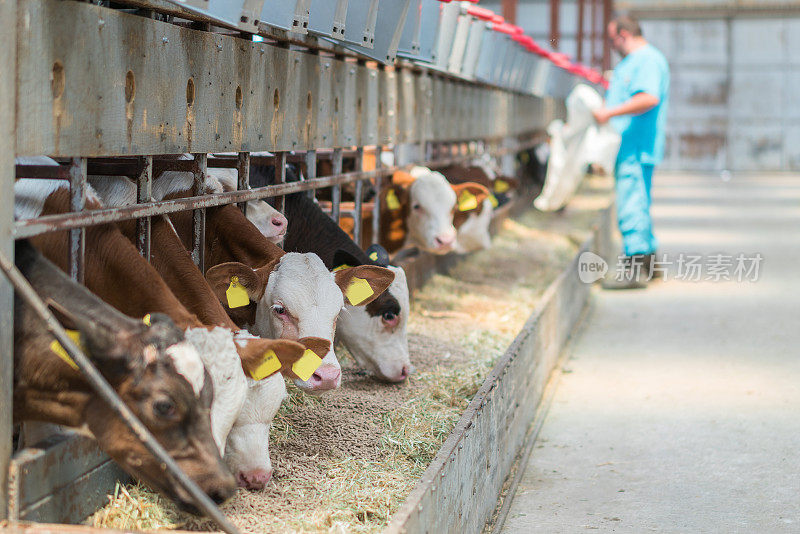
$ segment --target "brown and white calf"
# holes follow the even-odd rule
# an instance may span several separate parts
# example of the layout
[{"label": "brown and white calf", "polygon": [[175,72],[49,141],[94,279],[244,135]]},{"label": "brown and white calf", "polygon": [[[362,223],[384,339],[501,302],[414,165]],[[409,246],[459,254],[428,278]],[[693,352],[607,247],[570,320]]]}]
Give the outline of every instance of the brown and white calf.
[{"label": "brown and white calf", "polygon": [[[50,305],[65,327],[77,332],[77,341],[104,377],[184,471],[216,502],[224,502],[235,490],[234,479],[223,463],[213,438],[209,421],[213,387],[197,353],[170,319],[160,314],[151,314],[150,326],[125,316],[73,281],[25,241],[16,243],[16,264],[40,296]],[[16,296],[14,315],[14,378],[13,413],[15,422],[35,421],[59,424],[89,431],[100,447],[130,474],[173,499],[185,508],[193,510],[192,499],[165,472],[161,465],[96,393],[32,309]]]},{"label": "brown and white calf", "polygon": [[[405,274],[402,268],[384,265],[396,275],[389,288],[366,306],[354,306],[347,304],[337,320],[336,339],[342,342],[360,366],[371,371],[380,378],[393,382],[404,381],[413,369],[409,356],[407,333],[407,326],[409,311],[409,292]],[[311,199],[304,192],[285,196],[285,215],[289,222],[284,248],[288,251],[305,253],[310,252],[317,254],[329,270],[345,265],[380,265],[372,259]],[[250,176],[251,185],[258,186],[270,185],[273,181],[270,167],[252,165]],[[236,175],[214,175],[210,178],[219,180],[223,189],[227,192],[236,188]],[[258,229],[263,226],[262,212],[251,210],[248,205],[247,217]],[[287,167],[287,181],[297,181],[297,176],[291,167]],[[254,201],[259,203],[268,205],[266,201]]]},{"label": "brown and white calf", "polygon": [[[248,293],[249,305],[239,308],[225,308],[239,326],[247,328],[256,334],[271,338],[298,339],[310,336],[329,340],[330,347],[321,365],[308,380],[295,380],[298,387],[309,392],[321,392],[339,387],[341,380],[341,368],[333,348],[336,319],[346,303],[361,306],[369,304],[389,287],[395,276],[389,269],[370,265],[355,266],[331,273],[317,255],[312,253],[287,253],[266,239],[235,205],[207,208],[205,249],[206,277],[221,303],[228,303],[226,293],[235,277]],[[191,196],[194,177],[188,172],[165,172],[153,182],[153,195],[156,200]],[[185,246],[191,242],[192,230],[191,213],[181,212],[170,217]]]},{"label": "brown and white calf", "polygon": [[[248,396],[254,395],[251,380],[245,376],[257,372],[266,356],[272,351],[285,366],[303,356],[304,345],[280,340],[263,340],[238,330],[221,308],[219,302],[176,238],[179,247],[162,247],[166,254],[184,254],[192,268],[172,271],[175,280],[186,284],[183,298],[194,306],[198,314],[190,313],[176,297],[156,270],[138,254],[137,250],[115,225],[99,225],[86,228],[86,249],[85,280],[88,287],[116,308],[133,317],[140,317],[152,312],[161,312],[170,316],[186,333],[186,337],[197,349],[216,387],[211,416],[214,437],[221,451],[225,451],[228,435],[241,413]],[[15,209],[17,217],[22,219],[50,213],[61,213],[69,211],[67,183],[63,181],[20,179],[15,184]],[[267,432],[257,439],[264,445],[258,449],[261,453],[249,455],[251,462],[244,466],[231,464],[241,483],[250,486],[263,485],[271,470],[267,450]],[[64,270],[66,266],[67,235],[64,231],[36,237],[33,242]],[[153,218],[153,236],[156,241],[172,232],[165,218]],[[103,203],[89,186],[86,209],[101,208]],[[263,424],[268,425],[275,413],[264,410],[261,414]],[[156,251],[154,262],[169,263],[168,259]],[[282,382],[280,375],[265,379]]]}]

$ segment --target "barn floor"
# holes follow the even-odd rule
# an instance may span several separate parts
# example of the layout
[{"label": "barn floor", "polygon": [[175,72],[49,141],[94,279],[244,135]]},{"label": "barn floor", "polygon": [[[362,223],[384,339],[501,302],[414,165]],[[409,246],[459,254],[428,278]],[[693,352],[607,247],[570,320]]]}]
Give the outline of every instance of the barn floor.
[{"label": "barn floor", "polygon": [[[417,369],[406,385],[386,385],[353,368],[350,359],[344,359],[344,378],[341,390],[316,398],[299,393],[293,387],[273,426],[269,449],[275,470],[274,481],[262,492],[241,491],[223,510],[242,529],[249,532],[373,532],[381,530],[425,470],[494,363],[517,334],[547,286],[569,263],[608,202],[609,179],[591,178],[568,209],[559,214],[544,214],[531,210],[518,218],[506,220],[491,249],[473,254],[458,263],[448,275],[436,275],[415,295],[409,325],[409,341],[412,362]],[[88,521],[96,526],[130,529],[182,528],[203,530],[214,526],[177,514],[169,504],[158,504],[157,496],[134,486],[119,492],[116,500]]]},{"label": "barn floor", "polygon": [[800,308],[800,182],[796,175],[736,176],[726,184],[715,176],[659,175],[654,180],[654,219],[662,251],[672,256],[682,253],[738,255],[762,254],[758,282],[676,281],[677,265],[670,267],[669,277],[641,291],[596,291],[592,311],[574,346],[505,523],[503,533],[670,532],[800,532],[800,353],[797,347],[797,313]]}]

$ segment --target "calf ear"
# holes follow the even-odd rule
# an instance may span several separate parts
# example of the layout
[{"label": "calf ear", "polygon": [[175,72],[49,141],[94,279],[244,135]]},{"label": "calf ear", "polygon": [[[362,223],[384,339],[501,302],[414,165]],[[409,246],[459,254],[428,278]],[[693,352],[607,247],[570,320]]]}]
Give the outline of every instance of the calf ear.
[{"label": "calf ear", "polygon": [[322,361],[330,348],[330,341],[321,338],[313,337],[305,337],[298,340],[304,346],[303,351],[300,357],[293,361],[284,365],[281,371],[286,376],[290,378],[296,378],[304,381],[309,379],[322,363]]},{"label": "calf ear", "polygon": [[208,269],[205,276],[214,293],[222,303],[232,308],[241,306],[241,304],[229,299],[233,294],[229,290],[237,291],[243,288],[249,300],[257,302],[265,292],[267,278],[247,265],[236,262],[230,262],[217,265]]},{"label": "calf ear", "polygon": [[363,264],[357,258],[345,250],[339,249],[334,253],[333,260],[333,265],[334,269],[338,269],[343,266],[352,267],[357,266]]},{"label": "calf ear", "polygon": [[483,185],[473,182],[466,182],[466,183],[450,185],[456,194],[457,200],[456,209],[462,212],[466,212],[479,209],[482,204],[489,196],[489,190]]},{"label": "calf ear", "polygon": [[270,339],[251,338],[251,339],[240,340],[236,342],[237,349],[245,375],[257,380],[262,380],[286,368],[290,368],[295,362],[301,358],[305,350],[303,345],[294,341],[280,339],[276,340]]},{"label": "calf ear", "polygon": [[401,210],[403,206],[408,204],[409,200],[409,194],[407,188],[397,185],[392,185],[383,189],[380,195],[381,209],[384,213],[389,212],[395,212]]},{"label": "calf ear", "polygon": [[388,288],[394,279],[394,273],[386,268],[369,265],[363,265],[355,267],[348,268],[335,272],[336,283],[343,292],[347,304],[359,306],[368,304],[374,300]]}]

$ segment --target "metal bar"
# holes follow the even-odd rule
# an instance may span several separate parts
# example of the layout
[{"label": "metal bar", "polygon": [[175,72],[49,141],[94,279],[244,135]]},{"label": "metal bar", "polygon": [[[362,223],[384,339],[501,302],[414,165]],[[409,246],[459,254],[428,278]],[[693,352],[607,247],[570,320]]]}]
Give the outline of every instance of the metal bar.
[{"label": "metal bar", "polygon": [[578,27],[577,30],[577,59],[579,62],[583,61],[583,48],[584,30],[584,6],[585,0],[577,0],[578,18],[577,23]]},{"label": "metal bar", "polygon": [[[383,181],[383,176],[379,175],[374,178],[374,184],[373,188],[374,192],[373,213],[372,224],[372,243],[377,244],[379,239],[380,223],[380,194],[384,180]],[[382,148],[379,144],[376,148],[376,170],[379,170],[382,166],[381,156]]]},{"label": "metal bar", "polygon": [[512,24],[516,24],[517,16],[517,10],[518,0],[502,0],[502,15],[506,21]]},{"label": "metal bar", "polygon": [[596,48],[597,36],[597,14],[596,12],[597,0],[589,0],[590,4],[590,54],[590,66],[597,66]]},{"label": "metal bar", "polygon": [[609,40],[605,38],[605,34],[612,17],[612,0],[603,0],[603,23],[601,32],[603,47],[603,57],[602,68],[604,71],[611,69],[611,53]]},{"label": "metal bar", "polygon": [[[276,155],[275,173],[276,185],[272,187],[281,187],[276,184],[286,184],[286,152],[281,152]],[[281,213],[285,213],[285,200],[282,195],[275,194],[274,196],[279,196],[276,207]],[[297,182],[297,185],[303,185],[303,182]],[[301,189],[297,189],[297,191],[304,190],[305,188]]]},{"label": "metal bar", "polygon": [[[182,211],[212,207],[272,197],[277,197],[314,188],[330,187],[339,184],[353,183],[362,180],[369,180],[379,175],[383,176],[391,174],[402,168],[394,166],[368,171],[358,171],[301,182],[281,183],[285,179],[280,170],[283,166],[279,166],[276,171],[277,185],[267,186],[246,191],[235,191],[194,197],[160,201],[131,206],[87,211],[80,213],[71,213],[48,215],[34,219],[15,222],[15,239],[27,238],[47,232],[121,221]],[[468,161],[469,157],[445,157],[423,163],[431,167],[451,165]],[[536,145],[535,139],[520,147],[520,151]],[[503,155],[510,152],[510,149],[498,149],[494,155]]]},{"label": "metal bar", "polygon": [[[249,152],[239,152],[237,159],[237,190],[247,190],[250,188],[249,184],[249,180],[251,157]],[[247,212],[247,202],[243,202],[238,204],[239,207],[246,217]]]},{"label": "metal bar", "polygon": [[[362,199],[363,185],[361,181],[357,181],[355,184],[355,194],[354,211],[355,213],[353,218],[354,222],[353,230],[354,240],[360,248],[362,244],[361,238],[362,228],[362,213],[361,209],[362,205]],[[359,147],[355,159],[356,169],[363,169],[363,147]]]},{"label": "metal bar", "polygon": [[[317,172],[317,155],[316,150],[310,150],[305,153],[306,174],[305,178],[310,180],[316,178]],[[307,193],[310,199],[315,199],[314,189],[309,189]]]},{"label": "metal bar", "polygon": [[560,0],[550,0],[550,45],[557,51],[559,47],[560,32],[559,34],[559,20]]},{"label": "metal bar", "polygon": [[[152,201],[152,179],[153,161],[152,156],[145,156],[143,159],[143,170],[137,178],[137,203],[141,204]],[[137,220],[137,244],[139,252],[145,259],[150,260],[151,250],[151,217],[144,217]]]},{"label": "metal bar", "polygon": [[92,387],[100,397],[125,424],[162,465],[164,469],[191,497],[200,510],[216,522],[221,529],[230,534],[238,534],[238,530],[232,525],[208,496],[186,475],[135,415],[120,398],[96,368],[87,356],[83,354],[47,308],[33,288],[10,260],[0,252],[0,268],[14,287],[16,294],[28,304],[45,324],[48,331],[63,347]]},{"label": "metal bar", "polygon": [[[193,212],[192,258],[194,262],[203,273],[205,272],[204,265],[205,239],[205,208],[196,208]],[[207,154],[203,153],[194,154],[194,158],[198,168],[194,175],[194,189],[193,193],[197,196],[202,194],[204,189],[206,179],[207,159]]]},{"label": "metal bar", "polygon": [[[8,468],[12,452],[13,416],[13,295],[12,286],[4,280],[0,280],[0,521],[8,516]],[[12,75],[0,76],[0,253],[4,254],[13,261],[14,255],[13,233],[14,223],[13,215],[14,211],[14,159],[16,152],[15,140],[16,110],[16,77]],[[16,70],[17,40],[17,0],[0,0],[0,72],[13,74]]]},{"label": "metal bar", "polygon": [[[331,217],[337,224],[340,219],[341,187],[341,185],[337,184],[332,187],[332,210]],[[341,174],[343,163],[343,154],[342,149],[335,149],[333,154],[332,165],[332,169],[333,175]]]},{"label": "metal bar", "polygon": [[[73,158],[70,168],[70,208],[75,214],[84,210],[86,195],[87,163],[86,158]],[[80,284],[84,284],[84,263],[85,241],[85,229],[81,228],[71,229],[69,235],[70,246],[69,249],[69,275]]]}]

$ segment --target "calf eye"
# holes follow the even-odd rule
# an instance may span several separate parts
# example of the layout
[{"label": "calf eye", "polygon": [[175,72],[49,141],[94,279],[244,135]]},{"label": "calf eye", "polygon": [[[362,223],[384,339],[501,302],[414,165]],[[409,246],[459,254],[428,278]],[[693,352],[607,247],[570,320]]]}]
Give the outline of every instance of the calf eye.
[{"label": "calf eye", "polygon": [[275,314],[279,316],[282,316],[286,314],[286,311],[285,307],[279,304],[277,304],[272,307]]},{"label": "calf eye", "polygon": [[163,399],[164,400],[159,400],[153,403],[153,411],[157,417],[165,419],[169,419],[174,418],[177,412],[176,406],[171,400]]},{"label": "calf eye", "polygon": [[415,210],[417,210],[421,209],[421,206],[419,204],[415,204],[411,207]]},{"label": "calf eye", "polygon": [[389,327],[393,327],[397,325],[399,321],[399,316],[395,313],[391,311],[386,311],[388,312],[383,313],[381,317],[382,321],[385,325]]}]

